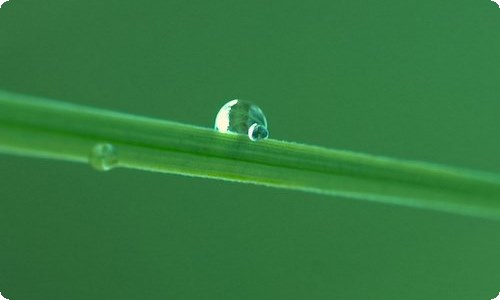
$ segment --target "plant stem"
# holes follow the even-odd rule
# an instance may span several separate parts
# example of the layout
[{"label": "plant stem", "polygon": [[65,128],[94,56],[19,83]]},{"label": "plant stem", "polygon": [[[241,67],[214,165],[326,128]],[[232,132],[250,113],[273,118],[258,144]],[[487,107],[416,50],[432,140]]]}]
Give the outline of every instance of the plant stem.
[{"label": "plant stem", "polygon": [[245,136],[219,133],[211,129],[75,105],[0,91],[0,152],[18,155],[41,157],[87,163],[95,146],[103,143],[112,145],[116,149],[117,167],[129,168],[250,183],[329,195],[445,211],[466,215],[500,219],[500,176],[425,163],[399,160],[275,140],[252,142]]}]

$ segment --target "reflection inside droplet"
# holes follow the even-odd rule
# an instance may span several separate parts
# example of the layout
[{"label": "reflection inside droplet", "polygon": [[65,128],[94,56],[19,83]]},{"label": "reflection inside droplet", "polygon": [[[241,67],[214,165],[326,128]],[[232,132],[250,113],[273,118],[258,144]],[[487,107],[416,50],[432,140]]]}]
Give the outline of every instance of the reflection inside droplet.
[{"label": "reflection inside droplet", "polygon": [[267,128],[261,125],[254,123],[255,124],[251,125],[248,131],[248,137],[253,141],[264,139],[267,139],[269,135]]}]

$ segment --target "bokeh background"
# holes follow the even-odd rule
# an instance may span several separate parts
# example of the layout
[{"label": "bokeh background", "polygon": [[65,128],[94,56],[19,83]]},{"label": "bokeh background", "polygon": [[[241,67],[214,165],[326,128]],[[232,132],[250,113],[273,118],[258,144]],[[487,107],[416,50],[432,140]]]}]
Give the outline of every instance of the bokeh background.
[{"label": "bokeh background", "polygon": [[[490,0],[399,1],[365,2],[340,0],[298,1],[273,0],[179,1],[144,1],[10,0],[0,8],[0,89],[198,125],[211,127],[217,110],[226,100],[241,98],[257,102],[267,114],[273,138],[401,158],[447,164],[500,173],[500,8]],[[0,155],[0,292],[9,299],[292,299],[493,299],[500,291],[500,222],[256,186],[120,169],[105,173],[94,172],[88,165]]]}]

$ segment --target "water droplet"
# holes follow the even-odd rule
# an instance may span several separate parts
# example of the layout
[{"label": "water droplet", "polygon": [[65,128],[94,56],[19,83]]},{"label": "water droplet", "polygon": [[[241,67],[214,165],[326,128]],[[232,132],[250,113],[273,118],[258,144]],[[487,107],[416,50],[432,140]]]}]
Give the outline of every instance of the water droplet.
[{"label": "water droplet", "polygon": [[118,162],[118,158],[117,151],[116,147],[108,143],[99,143],[94,146],[91,151],[89,159],[91,166],[95,169],[99,171],[107,171],[117,166]]},{"label": "water droplet", "polygon": [[235,99],[230,101],[223,106],[222,107],[217,114],[215,122],[215,129],[220,132],[225,133],[233,133],[246,135],[253,141],[267,139],[269,135],[269,132],[267,128],[267,121],[265,115],[259,107],[252,103],[247,101]]}]

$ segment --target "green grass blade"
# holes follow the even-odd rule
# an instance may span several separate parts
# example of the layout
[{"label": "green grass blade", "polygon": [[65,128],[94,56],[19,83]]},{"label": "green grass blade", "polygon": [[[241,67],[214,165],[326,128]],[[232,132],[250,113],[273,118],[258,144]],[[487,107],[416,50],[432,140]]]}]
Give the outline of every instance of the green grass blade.
[{"label": "green grass blade", "polygon": [[211,129],[75,105],[0,91],[0,152],[18,155],[50,158],[78,162],[89,163],[96,145],[111,144],[116,151],[116,167],[129,168],[250,183],[323,194],[444,211],[468,215],[500,219],[500,176],[425,163],[400,160],[275,140],[253,142],[244,136],[217,133]]}]

